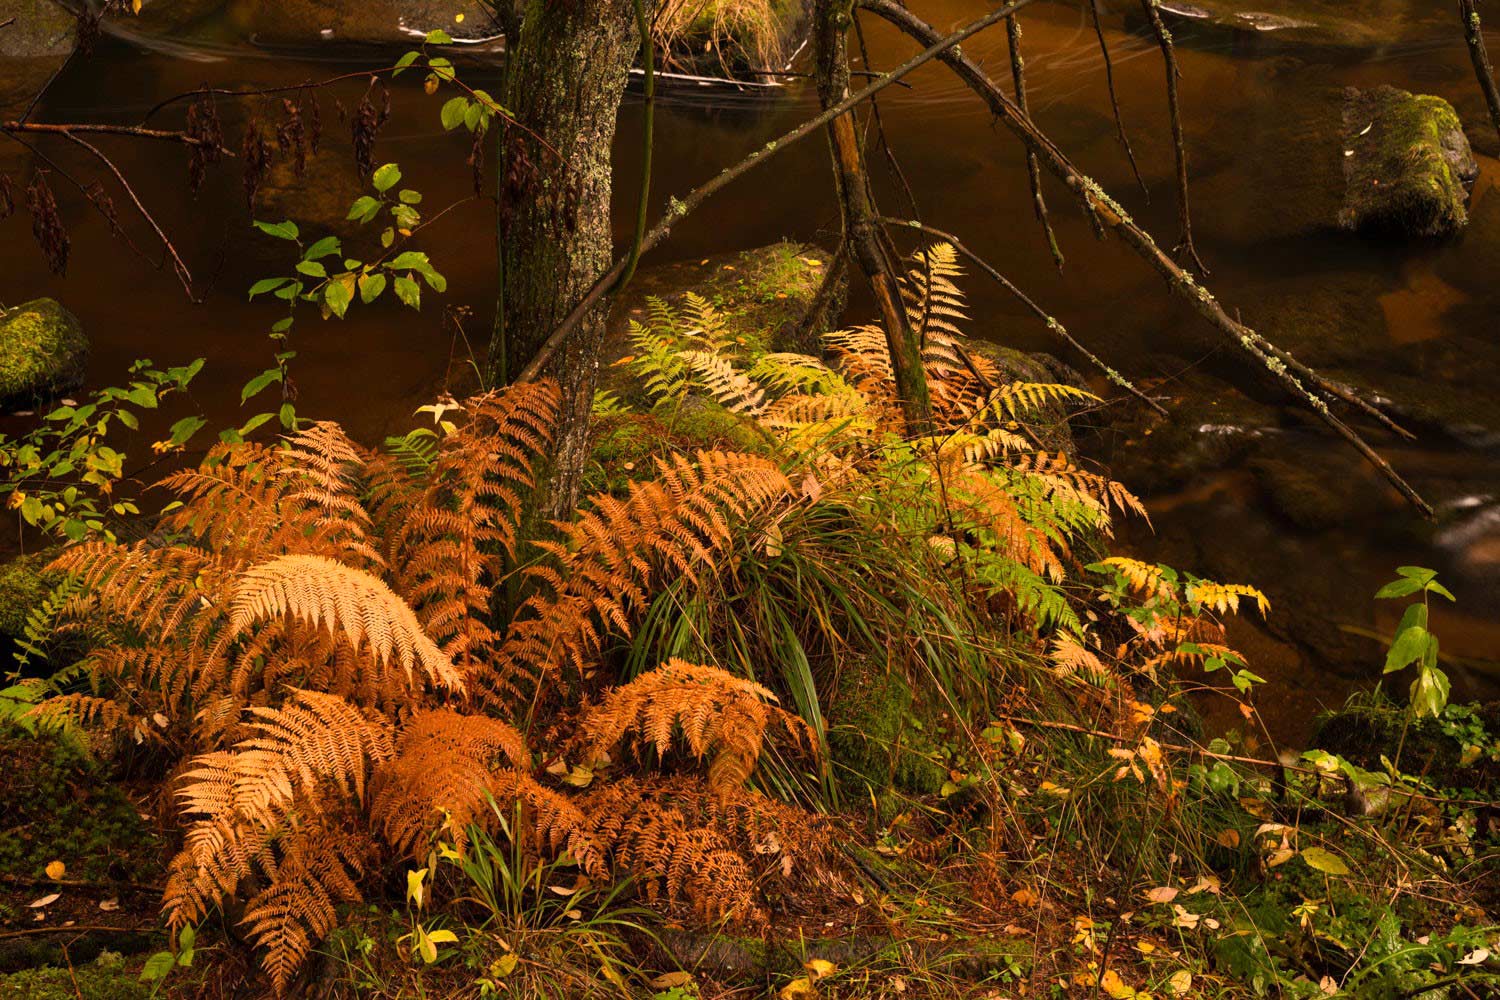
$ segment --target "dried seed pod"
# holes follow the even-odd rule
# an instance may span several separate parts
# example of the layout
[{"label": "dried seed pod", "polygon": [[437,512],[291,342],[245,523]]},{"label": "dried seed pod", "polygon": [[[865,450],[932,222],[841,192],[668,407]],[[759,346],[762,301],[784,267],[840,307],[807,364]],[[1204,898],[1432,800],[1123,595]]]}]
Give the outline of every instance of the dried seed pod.
[{"label": "dried seed pod", "polygon": [[484,174],[485,158],[484,151],[485,147],[483,130],[476,129],[472,134],[471,149],[467,162],[470,168],[474,195],[479,198],[483,192],[485,178]]},{"label": "dried seed pod", "polygon": [[317,154],[320,147],[322,135],[322,124],[320,107],[315,89],[310,88],[304,92],[298,102],[303,108],[306,121],[308,148],[313,155]]},{"label": "dried seed pod", "polygon": [[43,171],[37,171],[27,191],[28,208],[31,214],[33,234],[47,261],[50,271],[60,276],[65,275],[70,251],[70,240],[62,223],[54,196]]},{"label": "dried seed pod", "polygon": [[14,189],[12,179],[6,174],[0,173],[0,221],[7,219],[14,213],[15,207]]},{"label": "dried seed pod", "polygon": [[115,206],[111,198],[106,192],[102,182],[94,182],[84,192],[86,196],[105,219],[112,234],[118,238],[126,238]]}]

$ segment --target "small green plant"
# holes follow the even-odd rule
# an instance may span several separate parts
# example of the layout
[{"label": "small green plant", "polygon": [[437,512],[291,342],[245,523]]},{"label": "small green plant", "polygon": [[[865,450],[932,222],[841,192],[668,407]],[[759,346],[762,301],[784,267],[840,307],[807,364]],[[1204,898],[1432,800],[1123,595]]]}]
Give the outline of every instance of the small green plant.
[{"label": "small green plant", "polygon": [[[130,516],[139,512],[134,500],[116,493],[125,473],[127,454],[108,442],[119,427],[133,432],[140,428],[138,411],[158,409],[165,397],[184,390],[205,364],[201,357],[188,365],[158,371],[150,360],[136,360],[129,369],[129,385],[99,389],[87,403],[65,402],[45,415],[36,427],[15,439],[0,433],[0,499],[32,527],[75,543],[93,534],[114,540],[105,518]],[[157,453],[181,448],[206,422],[198,416],[188,416],[173,424],[166,439],[152,445]]]},{"label": "small green plant", "polygon": [[1436,594],[1452,602],[1455,596],[1436,580],[1437,572],[1422,567],[1404,566],[1397,569],[1397,578],[1383,586],[1375,595],[1377,599],[1399,599],[1420,595],[1420,602],[1413,602],[1406,608],[1385,659],[1383,674],[1398,672],[1415,664],[1419,672],[1410,689],[1410,709],[1415,715],[1439,717],[1448,703],[1451,685],[1446,673],[1438,667],[1439,640],[1429,629],[1431,595]]}]

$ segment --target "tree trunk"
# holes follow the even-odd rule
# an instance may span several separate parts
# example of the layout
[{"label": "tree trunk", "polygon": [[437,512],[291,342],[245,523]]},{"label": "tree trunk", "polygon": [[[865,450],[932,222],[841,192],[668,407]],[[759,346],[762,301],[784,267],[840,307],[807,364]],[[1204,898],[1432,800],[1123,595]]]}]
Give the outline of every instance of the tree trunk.
[{"label": "tree trunk", "polygon": [[[499,131],[499,301],[487,372],[494,385],[510,382],[612,262],[611,206],[611,157],[617,114],[639,42],[632,0],[524,0],[508,25],[503,103],[517,120]],[[576,503],[588,453],[590,408],[597,381],[607,308],[597,306],[547,368],[563,393],[563,417],[550,470],[541,489],[541,511],[548,516],[565,516]]]}]

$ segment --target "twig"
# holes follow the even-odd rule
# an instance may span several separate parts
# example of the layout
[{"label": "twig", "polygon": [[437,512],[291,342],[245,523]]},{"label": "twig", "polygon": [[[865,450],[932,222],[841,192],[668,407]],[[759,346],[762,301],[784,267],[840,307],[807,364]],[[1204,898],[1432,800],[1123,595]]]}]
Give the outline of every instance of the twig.
[{"label": "twig", "polygon": [[1123,147],[1136,180],[1148,202],[1150,198],[1149,190],[1142,176],[1132,147],[1125,130],[1115,84],[1112,57],[1102,25],[1097,0],[1089,0],[1091,14],[1099,46],[1104,62],[1106,81],[1117,132],[1117,138]]},{"label": "twig", "polygon": [[1478,6],[1478,0],[1459,0],[1459,8],[1467,43],[1478,81],[1486,100],[1493,125],[1500,135],[1500,91],[1497,87],[1493,69],[1486,49]]},{"label": "twig", "polygon": [[[58,134],[71,139],[74,133],[97,133],[176,142],[195,147],[212,148],[211,144],[200,138],[181,131],[163,130],[132,126],[95,123],[35,123],[22,120],[0,123],[0,130],[11,133],[25,132],[29,133]],[[217,147],[220,153],[232,156],[235,152],[225,147]]]},{"label": "twig", "polygon": [[75,932],[84,933],[126,933],[131,934],[148,932],[154,930],[154,925],[144,925],[137,927],[124,927],[100,925],[73,925],[69,926],[31,928],[0,932],[0,940],[29,936],[53,934],[63,934]]},{"label": "twig", "polygon": [[200,301],[194,294],[192,286],[193,278],[189,269],[164,231],[140,199],[123,174],[107,156],[95,146],[71,132],[63,132],[65,137],[97,157],[113,175],[130,198],[138,211],[161,241],[165,252],[172,260],[175,272],[191,300]]},{"label": "twig", "polygon": [[[1042,227],[1055,263],[1059,270],[1063,268],[1065,260],[1049,218],[1041,183],[1040,167],[1035,154],[1028,149],[1026,153],[1026,165],[1035,214]],[[1006,20],[1010,61],[1016,105],[1023,114],[1029,115],[1022,48],[1022,29],[1018,18],[1012,16]]]},{"label": "twig", "polygon": [[[1036,128],[977,65],[964,54],[946,50],[938,54],[989,106],[1017,138],[1037,153],[1039,159],[1073,191],[1082,208],[1114,231],[1166,280],[1171,291],[1189,303],[1213,327],[1238,345],[1366,459],[1393,487],[1427,518],[1433,517],[1432,508],[1364,440],[1331,412],[1326,401],[1305,386],[1298,376],[1310,371],[1249,327],[1231,318],[1212,294],[1172,260],[1140,226],[1090,178],[1081,172],[1043,132]],[[863,6],[889,21],[920,43],[929,44],[942,35],[892,0],[860,0]]]},{"label": "twig", "polygon": [[1209,272],[1197,253],[1193,240],[1190,205],[1187,160],[1178,89],[1180,74],[1171,35],[1161,17],[1158,0],[1140,0],[1162,53],[1165,65],[1170,122],[1176,158],[1177,196],[1181,230],[1180,240],[1172,253],[1185,256],[1188,263],[1202,275],[1207,276]]},{"label": "twig", "polygon": [[645,7],[645,0],[633,0],[641,43],[641,56],[644,70],[643,143],[642,166],[634,234],[624,271],[610,292],[617,293],[627,286],[633,277],[639,260],[643,240],[647,231],[654,141],[655,77],[654,45]]},{"label": "twig", "polygon": [[1048,329],[1095,365],[1109,380],[1135,397],[1163,417],[1168,417],[1167,411],[1155,401],[1146,396],[1121,374],[1074,338],[1058,320],[1043,309],[1019,288],[986,261],[964,245],[957,236],[939,229],[917,222],[882,217],[878,222],[908,227],[936,237],[948,243],[959,253],[968,259],[1003,287],[1046,325]]},{"label": "twig", "polygon": [[[938,38],[925,50],[858,91],[722,172],[681,199],[673,199],[666,214],[642,241],[641,252],[646,253],[668,237],[674,224],[700,206],[721,189],[794,143],[812,134],[878,92],[896,83],[919,67],[948,52],[969,37],[1027,6],[1035,0],[1014,0],[947,36]],[[591,288],[542,345],[517,378],[517,382],[535,381],[562,345],[623,272],[627,258],[621,257]]]}]

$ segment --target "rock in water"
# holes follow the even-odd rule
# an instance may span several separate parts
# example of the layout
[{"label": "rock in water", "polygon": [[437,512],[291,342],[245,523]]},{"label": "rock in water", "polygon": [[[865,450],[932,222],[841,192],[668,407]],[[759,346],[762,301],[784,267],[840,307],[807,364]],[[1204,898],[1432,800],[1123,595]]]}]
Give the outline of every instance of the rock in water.
[{"label": "rock in water", "polygon": [[1343,116],[1346,193],[1338,223],[1345,228],[1365,233],[1410,236],[1438,237],[1456,234],[1467,225],[1467,200],[1479,169],[1457,114],[1448,102],[1436,96],[1416,95],[1386,85],[1371,90],[1347,89]]},{"label": "rock in water", "polygon": [[85,374],[89,345],[78,320],[55,300],[43,298],[31,301],[0,313],[0,412],[32,406],[39,401],[75,388],[82,383]]},{"label": "rock in water", "polygon": [[73,47],[75,18],[63,5],[52,0],[0,0],[0,24],[10,22],[0,29],[0,114],[8,119],[16,117],[68,56]]}]

